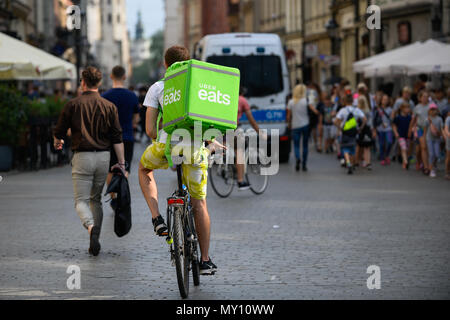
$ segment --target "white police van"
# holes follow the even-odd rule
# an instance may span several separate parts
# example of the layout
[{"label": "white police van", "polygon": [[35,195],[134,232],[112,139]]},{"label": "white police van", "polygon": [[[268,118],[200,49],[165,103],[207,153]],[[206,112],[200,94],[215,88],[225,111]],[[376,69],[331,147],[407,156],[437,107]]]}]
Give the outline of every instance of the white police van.
[{"label": "white police van", "polygon": [[[286,99],[290,92],[289,76],[283,47],[279,36],[275,34],[251,33],[225,33],[205,36],[196,46],[194,55],[196,59],[220,65],[238,68],[241,72],[241,84],[245,89],[245,95],[250,104],[254,118],[262,129],[277,129],[280,133],[280,162],[287,162],[291,151],[291,145],[287,130],[286,119]],[[245,115],[241,121],[245,130],[249,125]]]}]

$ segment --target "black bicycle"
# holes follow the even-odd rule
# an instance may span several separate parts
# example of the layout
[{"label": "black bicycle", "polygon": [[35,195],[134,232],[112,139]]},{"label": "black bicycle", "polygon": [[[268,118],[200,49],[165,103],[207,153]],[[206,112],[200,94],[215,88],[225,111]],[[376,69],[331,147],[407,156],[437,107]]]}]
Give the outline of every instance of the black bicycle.
[{"label": "black bicycle", "polygon": [[[235,164],[227,164],[226,154],[224,154],[222,163],[213,162],[209,167],[209,177],[212,188],[219,197],[226,198],[230,196],[233,191],[235,185],[237,185],[237,169]],[[259,195],[263,194],[266,190],[268,186],[268,176],[262,173],[262,170],[265,166],[260,162],[261,157],[258,153],[262,150],[251,150],[248,146],[248,140],[246,137],[245,156],[245,160],[244,177],[250,185],[250,189],[254,194]],[[251,157],[250,152],[256,152],[257,159],[257,163],[253,164],[249,164]]]},{"label": "black bicycle", "polygon": [[194,216],[189,193],[187,189],[182,182],[182,167],[178,164],[177,169],[178,188],[171,197],[167,199],[167,216],[168,234],[167,242],[170,246],[171,260],[176,269],[178,285],[181,296],[185,300],[189,295],[189,275],[192,270],[193,281],[195,287],[200,285],[200,266],[198,250],[198,239],[195,227]]}]

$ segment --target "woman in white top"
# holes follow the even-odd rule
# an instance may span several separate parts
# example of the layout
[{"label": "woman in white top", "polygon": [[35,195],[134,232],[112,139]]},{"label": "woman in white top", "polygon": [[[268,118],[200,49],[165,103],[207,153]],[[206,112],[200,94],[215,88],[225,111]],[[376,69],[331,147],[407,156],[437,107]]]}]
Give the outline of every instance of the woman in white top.
[{"label": "woman in white top", "polygon": [[319,113],[313,105],[309,103],[306,97],[307,89],[305,85],[297,85],[293,91],[293,98],[289,102],[287,108],[287,121],[289,129],[292,131],[292,135],[294,142],[294,147],[296,159],[296,171],[300,171],[300,164],[302,163],[300,155],[300,142],[302,139],[303,147],[303,172],[307,171],[308,148],[309,136],[309,125],[310,123],[308,113],[308,108],[317,115],[319,115]]}]

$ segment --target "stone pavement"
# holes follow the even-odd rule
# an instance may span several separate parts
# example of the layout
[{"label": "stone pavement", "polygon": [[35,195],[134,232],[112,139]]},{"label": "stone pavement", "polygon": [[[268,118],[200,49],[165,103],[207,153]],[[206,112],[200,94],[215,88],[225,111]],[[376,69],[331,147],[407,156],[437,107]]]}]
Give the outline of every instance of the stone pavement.
[{"label": "stone pavement", "polygon": [[[282,165],[279,174],[271,179],[266,194],[258,197],[248,192],[235,191],[229,199],[220,199],[210,189],[208,200],[212,221],[211,256],[220,269],[216,276],[203,278],[200,288],[191,287],[190,299],[450,299],[450,184],[442,178],[433,180],[415,172],[405,173],[396,164],[388,168],[375,167],[372,173],[359,171],[355,176],[348,176],[339,167],[334,157],[312,153],[308,173],[296,173],[291,165]],[[0,299],[180,299],[176,281],[175,269],[171,266],[167,244],[154,235],[148,210],[139,188],[136,170],[138,158],[144,148],[138,144],[130,183],[133,197],[133,230],[124,239],[118,239],[113,232],[112,211],[106,202],[100,256],[95,258],[88,255],[88,234],[82,227],[73,205],[70,167],[4,176],[0,186]],[[162,213],[165,209],[165,199],[175,188],[175,175],[170,172],[158,172],[157,176]],[[81,270],[81,289],[72,291],[67,288],[67,267],[77,264]],[[381,269],[381,290],[367,289],[367,268],[373,264]]]}]

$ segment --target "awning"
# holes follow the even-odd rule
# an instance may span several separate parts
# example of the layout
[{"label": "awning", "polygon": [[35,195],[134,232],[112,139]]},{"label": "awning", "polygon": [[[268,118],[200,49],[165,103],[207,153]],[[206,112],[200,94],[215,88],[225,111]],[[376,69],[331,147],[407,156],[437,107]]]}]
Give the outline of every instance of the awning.
[{"label": "awning", "polygon": [[76,71],[76,67],[72,64],[64,60],[54,56],[44,51],[12,37],[0,32],[0,80],[62,80],[60,79],[74,80],[77,78]]},{"label": "awning", "polygon": [[356,62],[353,66],[355,72],[364,73],[364,77],[380,77],[392,75],[413,75],[423,73],[443,73],[450,72],[450,45],[446,44],[431,39],[424,42],[417,42],[410,45],[379,54],[369,58]]}]

